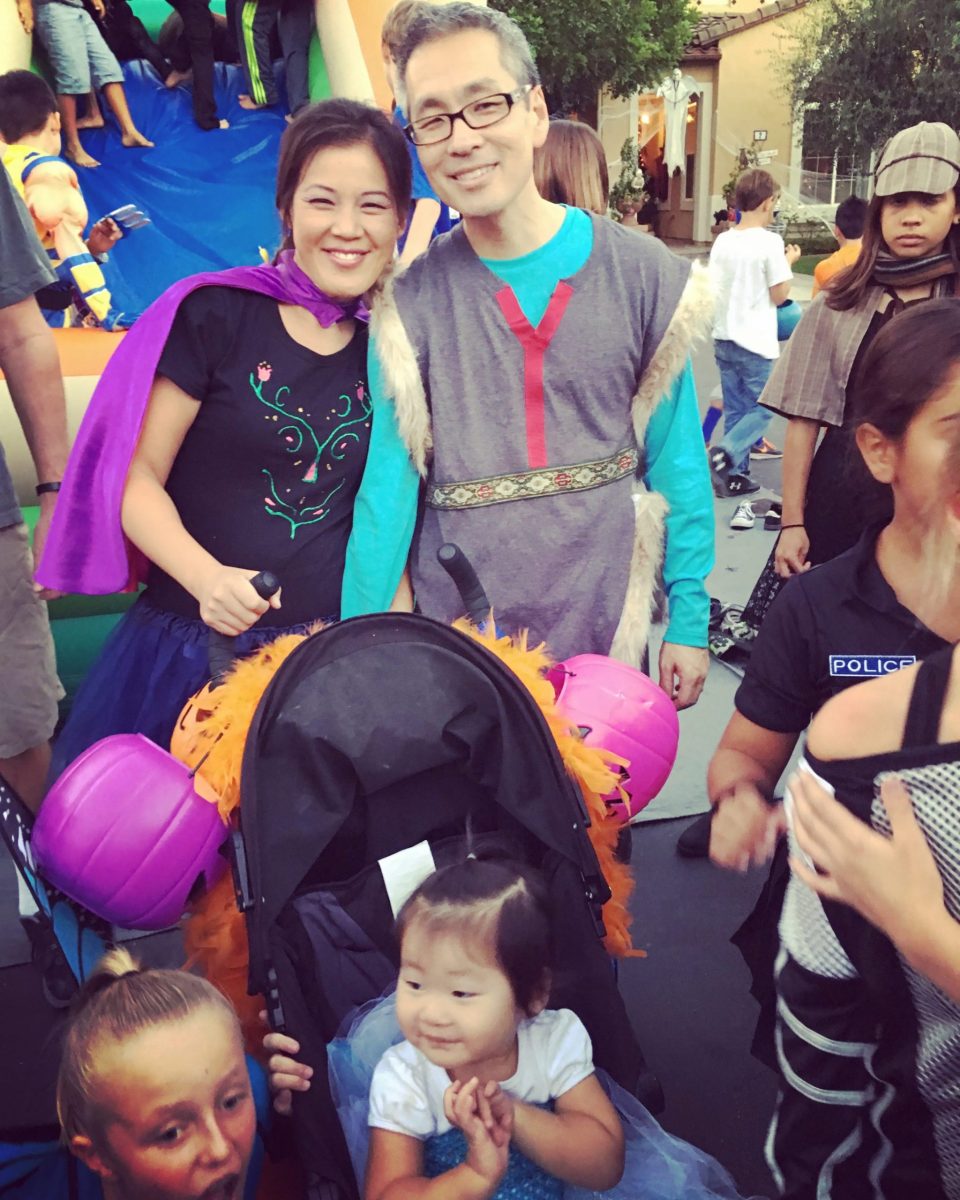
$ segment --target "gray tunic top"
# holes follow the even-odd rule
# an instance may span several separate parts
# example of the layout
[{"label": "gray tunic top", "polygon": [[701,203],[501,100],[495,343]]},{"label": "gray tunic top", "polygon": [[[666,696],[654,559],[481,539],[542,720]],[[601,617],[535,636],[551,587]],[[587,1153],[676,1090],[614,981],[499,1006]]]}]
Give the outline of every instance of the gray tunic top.
[{"label": "gray tunic top", "polygon": [[416,353],[432,418],[433,456],[411,561],[414,587],[423,612],[447,622],[462,614],[460,598],[436,560],[436,550],[446,541],[456,542],[474,565],[505,632],[529,628],[532,641],[546,640],[554,657],[609,651],[624,607],[634,540],[635,440],[630,404],[674,313],[691,268],[659,243],[596,217],[592,253],[582,269],[560,285],[536,333],[524,320],[511,290],[479,260],[461,227],[442,237],[395,282],[400,317]]}]

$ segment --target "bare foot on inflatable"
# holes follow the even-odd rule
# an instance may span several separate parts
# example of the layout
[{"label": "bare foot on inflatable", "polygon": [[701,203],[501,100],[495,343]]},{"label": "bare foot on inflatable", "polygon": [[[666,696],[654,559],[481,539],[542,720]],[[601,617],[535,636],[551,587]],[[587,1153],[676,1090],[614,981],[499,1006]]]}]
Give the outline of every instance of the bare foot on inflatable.
[{"label": "bare foot on inflatable", "polygon": [[170,90],[190,81],[192,77],[192,68],[185,71],[173,69],[164,81],[164,86]]},{"label": "bare foot on inflatable", "polygon": [[239,106],[248,111],[258,111],[271,106],[256,103],[248,94],[239,94],[238,99]]},{"label": "bare foot on inflatable", "polygon": [[95,168],[100,166],[100,162],[87,153],[83,146],[79,142],[66,147],[65,154],[75,165],[88,168]]},{"label": "bare foot on inflatable", "polygon": [[123,134],[121,139],[124,146],[128,148],[133,148],[137,147],[144,148],[150,148],[154,147],[155,143],[149,140],[136,129],[132,129],[130,132]]},{"label": "bare foot on inflatable", "polygon": [[98,115],[86,116],[78,119],[76,123],[77,129],[99,129],[103,128],[105,123],[102,114],[96,114]]},{"label": "bare foot on inflatable", "polygon": [[218,126],[219,129],[224,130],[228,129],[230,126],[229,121],[225,119],[219,119]]}]

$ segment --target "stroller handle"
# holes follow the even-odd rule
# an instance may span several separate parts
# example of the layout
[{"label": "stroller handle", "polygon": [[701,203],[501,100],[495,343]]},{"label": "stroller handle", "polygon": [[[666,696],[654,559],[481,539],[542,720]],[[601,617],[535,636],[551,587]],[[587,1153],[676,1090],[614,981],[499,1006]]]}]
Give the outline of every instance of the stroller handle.
[{"label": "stroller handle", "polygon": [[[221,682],[234,664],[234,638],[217,632],[211,629],[209,633],[208,656],[211,681],[215,686]],[[280,588],[280,582],[276,575],[269,571],[261,571],[249,581],[259,596],[268,601]]]},{"label": "stroller handle", "polygon": [[437,560],[457,587],[467,615],[474,624],[481,625],[489,619],[491,608],[490,603],[474,569],[460,547],[453,543],[444,543],[437,552]]}]

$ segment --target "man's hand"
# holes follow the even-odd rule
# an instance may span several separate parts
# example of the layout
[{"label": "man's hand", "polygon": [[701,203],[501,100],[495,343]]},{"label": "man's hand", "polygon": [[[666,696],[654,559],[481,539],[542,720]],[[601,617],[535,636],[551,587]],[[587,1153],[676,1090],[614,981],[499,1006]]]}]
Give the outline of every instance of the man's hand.
[{"label": "man's hand", "polygon": [[[33,552],[34,572],[39,566],[49,531],[56,501],[56,493],[45,493],[40,499],[40,514],[34,530],[33,539]],[[34,590],[41,599],[48,601],[56,599],[63,594],[55,590],[44,588],[39,582],[34,582]]]},{"label": "man's hand", "polygon": [[665,642],[661,646],[659,658],[659,685],[673,701],[677,710],[682,710],[695,704],[700,697],[709,667],[708,650]]},{"label": "man's hand", "polygon": [[715,809],[711,826],[710,847],[710,859],[719,866],[745,873],[751,866],[763,866],[771,857],[779,839],[786,829],[786,821],[782,804],[770,805],[753,783],[740,782],[725,796]]},{"label": "man's hand", "polygon": [[100,220],[92,227],[86,242],[87,248],[92,255],[97,256],[108,253],[112,248],[123,236],[122,231],[112,218],[106,217]]}]

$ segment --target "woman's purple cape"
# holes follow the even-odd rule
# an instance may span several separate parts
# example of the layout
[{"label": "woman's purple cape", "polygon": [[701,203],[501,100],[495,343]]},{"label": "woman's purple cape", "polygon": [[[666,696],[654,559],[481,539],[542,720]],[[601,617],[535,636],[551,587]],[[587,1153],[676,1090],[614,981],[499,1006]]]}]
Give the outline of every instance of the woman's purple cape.
[{"label": "woman's purple cape", "polygon": [[137,445],[159,359],[180,304],[190,293],[204,286],[236,287],[307,308],[325,327],[350,314],[362,319],[368,315],[359,303],[346,309],[320,292],[292,262],[292,256],[282,256],[278,266],[238,267],[221,272],[196,274],[172,286],[137,320],[109,361],[92,396],[70,456],[42,560],[35,577],[45,587],[68,593],[107,594],[132,588],[145,579],[147,560],[126,538],[121,527],[121,503],[128,471]]}]

